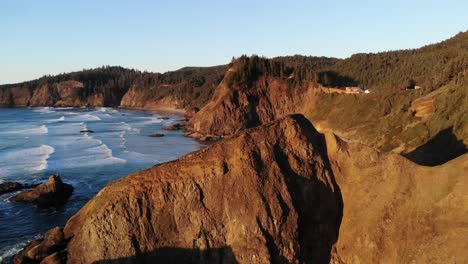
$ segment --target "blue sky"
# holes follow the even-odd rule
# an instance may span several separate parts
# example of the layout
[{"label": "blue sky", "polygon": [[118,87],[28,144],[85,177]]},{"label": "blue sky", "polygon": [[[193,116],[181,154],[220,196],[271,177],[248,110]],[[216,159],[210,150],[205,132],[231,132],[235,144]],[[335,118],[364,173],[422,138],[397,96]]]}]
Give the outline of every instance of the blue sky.
[{"label": "blue sky", "polygon": [[443,40],[468,29],[468,0],[452,0],[436,1],[428,0],[358,1],[344,0],[314,1],[238,0],[234,1],[208,0],[189,1],[101,0],[60,1],[42,0],[0,0],[0,83],[10,83],[34,79],[46,74],[54,74],[107,65],[116,65],[143,70],[163,72],[186,66],[204,66],[228,63],[232,57],[244,54],[257,54],[269,57],[297,54],[346,58],[354,53],[413,48]]}]

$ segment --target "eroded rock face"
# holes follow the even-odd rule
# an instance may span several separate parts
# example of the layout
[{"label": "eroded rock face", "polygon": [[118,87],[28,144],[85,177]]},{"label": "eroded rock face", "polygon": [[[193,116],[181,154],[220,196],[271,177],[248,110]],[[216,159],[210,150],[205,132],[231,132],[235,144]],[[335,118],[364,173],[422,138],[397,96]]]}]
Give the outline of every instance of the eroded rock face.
[{"label": "eroded rock face", "polygon": [[68,263],[117,262],[135,262],[170,260],[198,263],[231,263],[310,262],[325,263],[329,261],[332,244],[336,241],[341,214],[341,197],[327,158],[323,138],[303,116],[294,115],[265,126],[244,132],[234,137],[214,144],[207,148],[170,162],[128,176],[107,186],[69,221],[64,230],[66,238],[72,238],[67,247]]},{"label": "eroded rock face", "polygon": [[171,124],[161,127],[165,130],[171,131],[174,130],[180,130],[184,128],[184,124],[180,123],[175,123]]},{"label": "eroded rock face", "polygon": [[308,92],[308,84],[304,84],[304,87],[295,87],[289,84],[287,79],[268,76],[262,76],[250,86],[245,84],[231,84],[233,72],[228,72],[224,79],[216,89],[211,101],[194,114],[187,125],[188,129],[194,132],[206,135],[224,136],[233,134],[244,129],[254,127],[271,122],[277,119],[293,113],[297,113],[304,102],[302,100],[304,93]]},{"label": "eroded rock face", "polygon": [[333,252],[332,263],[465,263],[468,259],[468,247],[468,196],[465,191],[468,186],[468,153],[441,166],[435,167],[426,167],[417,165],[397,154],[385,154],[359,144],[345,141],[331,134],[326,135],[327,148],[333,171],[342,194],[344,206],[343,216],[338,239]]},{"label": "eroded rock face", "polygon": [[66,250],[68,263],[329,263],[465,263],[468,258],[466,250],[468,246],[468,197],[466,193],[468,165],[468,153],[440,166],[432,167],[420,166],[396,154],[385,154],[358,143],[344,140],[331,133],[320,135],[305,118],[299,115],[294,115],[257,128],[248,130],[181,158],[128,176],[107,186],[69,221],[64,230],[65,248],[51,253],[43,259],[59,260]]},{"label": "eroded rock face", "polygon": [[21,251],[13,257],[13,264],[39,263],[50,263],[66,263],[66,253],[62,251],[66,247],[66,242],[64,238],[63,230],[58,227],[50,230],[45,234],[44,239],[36,240],[27,245],[26,248]]},{"label": "eroded rock face", "polygon": [[48,207],[53,206],[57,207],[63,205],[71,195],[73,191],[73,187],[69,184],[63,183],[59,176],[52,175],[54,176],[50,176],[48,182],[41,184],[29,191],[22,192],[10,198],[10,201],[17,202],[25,202],[34,203],[41,207]]},{"label": "eroded rock face", "polygon": [[0,195],[10,192],[16,191],[21,189],[24,188],[24,185],[20,183],[14,182],[3,182],[5,183],[0,183]]}]

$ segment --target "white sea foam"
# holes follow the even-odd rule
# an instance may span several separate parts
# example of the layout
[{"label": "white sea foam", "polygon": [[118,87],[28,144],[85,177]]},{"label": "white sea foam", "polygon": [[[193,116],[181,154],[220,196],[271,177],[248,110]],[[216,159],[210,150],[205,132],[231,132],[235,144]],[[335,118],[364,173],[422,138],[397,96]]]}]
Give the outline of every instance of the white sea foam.
[{"label": "white sea foam", "polygon": [[125,151],[122,155],[128,162],[135,163],[145,163],[150,164],[152,165],[161,162],[155,157],[150,155],[137,152],[133,151]]},{"label": "white sea foam", "polygon": [[53,109],[60,110],[66,110],[73,109],[73,107],[57,107]]},{"label": "white sea foam", "polygon": [[60,118],[47,120],[46,122],[51,123],[64,121],[65,120],[65,116],[61,116]]},{"label": "white sea foam", "polygon": [[[125,159],[118,158],[113,156],[113,151],[102,140],[94,138],[91,134],[86,133],[78,136],[63,136],[60,140],[55,142],[57,148],[64,151],[60,156],[55,163],[62,168],[67,168],[90,167],[122,163],[126,163]],[[86,123],[82,123],[81,126],[82,130],[87,129]]]},{"label": "white sea foam", "polygon": [[0,175],[5,176],[16,174],[22,174],[35,173],[40,172],[47,168],[48,163],[48,159],[55,150],[52,146],[46,145],[40,145],[42,146],[31,148],[21,149],[5,152],[0,154]]},{"label": "white sea foam", "polygon": [[35,109],[32,111],[40,113],[41,114],[46,114],[56,112],[50,107],[40,107]]},{"label": "white sea foam", "polygon": [[41,126],[31,127],[27,127],[14,130],[0,132],[0,134],[10,134],[19,135],[17,134],[24,135],[36,135],[47,134],[48,132],[48,130],[47,126],[43,125]]},{"label": "white sea foam", "polygon": [[97,116],[89,114],[82,114],[78,115],[72,116],[67,119],[70,121],[100,121],[101,119]]},{"label": "white sea foam", "polygon": [[137,123],[144,124],[153,124],[160,123],[164,120],[159,117],[154,117],[154,116],[152,117],[137,117],[137,118],[145,121],[143,121]]},{"label": "white sea foam", "polygon": [[[5,251],[1,253],[0,258],[0,263],[6,263],[8,263],[6,261],[11,258],[17,253],[21,250],[29,243],[34,240],[41,239],[42,237],[42,235],[37,235],[30,239],[26,240],[16,244],[11,247]],[[3,262],[1,260],[1,258],[3,258]]]},{"label": "white sea foam", "polygon": [[119,135],[120,139],[120,145],[123,147],[125,147],[126,143],[126,137],[125,139],[126,131],[122,131],[122,133],[121,131]]}]

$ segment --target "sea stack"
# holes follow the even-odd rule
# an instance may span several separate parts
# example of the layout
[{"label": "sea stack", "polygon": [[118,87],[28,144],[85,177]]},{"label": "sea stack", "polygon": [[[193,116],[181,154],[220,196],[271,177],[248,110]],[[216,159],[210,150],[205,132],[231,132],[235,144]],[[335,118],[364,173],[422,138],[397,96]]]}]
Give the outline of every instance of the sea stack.
[{"label": "sea stack", "polygon": [[19,202],[32,203],[36,204],[41,207],[58,207],[64,204],[68,199],[71,195],[73,191],[73,187],[69,184],[63,183],[60,177],[56,175],[52,175],[47,182],[41,184],[29,191],[22,192],[10,198],[10,201],[15,202]]}]

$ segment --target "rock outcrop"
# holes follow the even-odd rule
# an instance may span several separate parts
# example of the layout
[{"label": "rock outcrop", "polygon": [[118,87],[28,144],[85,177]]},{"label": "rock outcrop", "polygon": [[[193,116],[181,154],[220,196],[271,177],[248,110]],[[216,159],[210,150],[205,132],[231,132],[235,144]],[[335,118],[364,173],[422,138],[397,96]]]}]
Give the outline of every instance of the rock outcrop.
[{"label": "rock outcrop", "polygon": [[71,239],[66,248],[68,263],[104,263],[145,262],[150,263],[172,259],[179,263],[286,263],[314,261],[320,263],[328,262],[333,244],[337,239],[342,207],[341,197],[328,161],[323,136],[318,133],[304,117],[296,115],[284,118],[271,124],[244,132],[174,161],[132,174],[107,186],[69,221],[64,230],[66,239]]},{"label": "rock outcrop", "polygon": [[397,154],[385,154],[360,144],[345,141],[332,134],[327,134],[326,138],[328,154],[335,177],[342,194],[344,207],[338,240],[333,251],[332,263],[464,263],[468,261],[468,254],[466,250],[468,246],[468,196],[466,190],[468,186],[468,153],[440,166],[434,167],[419,166]]},{"label": "rock outcrop", "polygon": [[[267,76],[260,76],[258,80],[249,85],[243,82],[239,83],[233,81],[240,70],[235,67],[225,75],[225,77],[217,88],[211,100],[192,117],[186,127],[192,132],[207,135],[226,136],[234,134],[241,130],[254,127],[271,122],[286,115],[298,112],[303,103],[301,99],[308,90],[310,84],[306,83],[300,87],[296,87],[286,78]],[[237,65],[241,69],[244,65]]]},{"label": "rock outcrop", "polygon": [[180,130],[184,128],[184,125],[181,123],[175,123],[167,125],[166,125],[162,127],[162,129],[170,131],[176,130]]},{"label": "rock outcrop", "polygon": [[162,137],[166,136],[162,133],[154,133],[147,136],[151,137]]},{"label": "rock outcrop", "polygon": [[465,191],[468,184],[468,154],[463,155],[441,166],[431,167],[420,166],[395,153],[383,153],[358,143],[344,140],[332,133],[320,134],[302,115],[292,115],[263,126],[245,131],[174,161],[132,174],[107,186],[69,221],[64,228],[65,247],[50,253],[50,258],[59,259],[56,254],[65,254],[69,263],[317,263],[465,263],[468,259],[467,249],[468,225],[468,196]]},{"label": "rock outcrop", "polygon": [[41,184],[29,191],[22,192],[10,198],[10,201],[17,202],[21,202],[32,203],[36,204],[41,207],[52,207],[50,206],[58,207],[64,204],[71,195],[73,191],[73,187],[70,185],[62,182],[61,177],[53,175],[49,177],[49,180],[45,183]]},{"label": "rock outcrop", "polygon": [[62,263],[66,263],[66,252],[62,251],[66,245],[62,228],[57,227],[50,230],[45,234],[43,239],[36,240],[32,242],[24,249],[14,256],[13,261],[14,264],[39,263],[45,264]]},{"label": "rock outcrop", "polygon": [[15,182],[2,182],[4,183],[0,183],[0,195],[11,192],[23,189],[25,187],[23,184]]},{"label": "rock outcrop", "polygon": [[0,85],[0,107],[54,106],[59,107],[117,107],[155,109],[163,110],[168,109],[182,109],[192,107],[201,107],[211,98],[213,91],[222,79],[226,66],[221,65],[212,67],[188,67],[175,71],[164,73],[165,74],[141,72],[120,67],[105,67],[62,74],[55,76],[45,76],[36,80],[16,84]]}]

